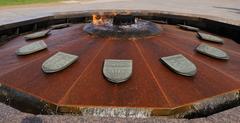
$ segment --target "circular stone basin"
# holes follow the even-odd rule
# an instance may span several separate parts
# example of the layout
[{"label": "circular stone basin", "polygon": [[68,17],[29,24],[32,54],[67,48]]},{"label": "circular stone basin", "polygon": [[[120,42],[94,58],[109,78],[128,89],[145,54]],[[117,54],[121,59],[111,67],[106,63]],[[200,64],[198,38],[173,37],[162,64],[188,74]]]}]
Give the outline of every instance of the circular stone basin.
[{"label": "circular stone basin", "polygon": [[86,24],[84,27],[84,31],[90,34],[99,36],[104,37],[112,37],[110,36],[119,37],[139,37],[147,36],[156,35],[160,33],[161,28],[158,24],[158,26],[155,24],[149,21],[142,20],[138,20],[136,23],[132,24],[119,26],[113,25],[111,21],[102,25],[95,25],[92,23]]},{"label": "circular stone basin", "polygon": [[[239,105],[240,71],[240,45],[228,38],[216,35],[224,39],[224,44],[211,43],[197,38],[196,32],[187,31],[179,28],[175,25],[160,24],[144,21],[156,27],[161,27],[162,32],[149,36],[133,38],[115,38],[114,31],[104,34],[106,37],[90,35],[86,32],[86,27],[93,26],[89,23],[74,24],[67,28],[51,31],[49,36],[44,38],[28,41],[25,40],[23,35],[17,37],[0,46],[0,66],[1,70],[0,75],[0,96],[1,101],[27,112],[51,114],[76,113],[84,115],[107,116],[141,117],[158,116],[166,116],[187,117],[189,118],[201,116],[206,116],[219,111]],[[132,60],[132,71],[131,78],[126,82],[119,84],[110,83],[103,75],[103,64],[105,59],[125,59]],[[173,72],[160,62],[160,58],[177,54],[181,54],[197,66],[198,72],[192,77],[188,77],[179,75]],[[45,74],[41,69],[42,63],[59,51],[71,54],[78,56],[78,60],[66,69],[56,73],[50,74]],[[195,51],[196,47],[203,42],[209,45],[227,52],[230,57],[230,60],[219,60],[201,54]],[[47,50],[43,50],[30,55],[22,56],[17,56],[15,53],[18,48],[39,40],[44,40],[47,46]],[[203,33],[210,33],[201,30]],[[128,35],[128,32],[123,33]]]}]

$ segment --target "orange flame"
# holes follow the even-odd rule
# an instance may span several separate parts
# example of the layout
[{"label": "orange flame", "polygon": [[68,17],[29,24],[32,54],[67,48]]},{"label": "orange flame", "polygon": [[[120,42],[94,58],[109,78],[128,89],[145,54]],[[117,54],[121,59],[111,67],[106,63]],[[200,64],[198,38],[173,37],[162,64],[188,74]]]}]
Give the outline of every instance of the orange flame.
[{"label": "orange flame", "polygon": [[99,15],[93,15],[92,18],[93,21],[91,22],[95,25],[103,25],[104,24],[103,17]]}]

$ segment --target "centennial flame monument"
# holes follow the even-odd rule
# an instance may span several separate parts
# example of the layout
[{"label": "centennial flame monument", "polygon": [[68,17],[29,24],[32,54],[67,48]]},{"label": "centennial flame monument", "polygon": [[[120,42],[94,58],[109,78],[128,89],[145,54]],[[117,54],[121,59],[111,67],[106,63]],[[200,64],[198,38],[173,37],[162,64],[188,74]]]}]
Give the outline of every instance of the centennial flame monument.
[{"label": "centennial flame monument", "polygon": [[[206,116],[211,114],[234,106],[239,105],[239,95],[240,82],[239,73],[240,69],[239,65],[240,55],[239,45],[229,36],[216,34],[208,30],[211,26],[218,22],[211,22],[199,20],[195,18],[191,18],[140,11],[141,12],[134,12],[128,11],[127,14],[123,12],[110,13],[106,12],[102,14],[95,12],[61,15],[60,17],[46,20],[43,19],[35,20],[37,26],[32,27],[39,27],[38,31],[31,31],[9,40],[4,44],[0,46],[1,69],[0,76],[0,101],[27,112],[36,113],[54,114],[75,113],[86,115],[137,117],[162,116],[188,117],[189,118],[202,116]],[[10,25],[8,30],[22,29],[21,26],[28,27],[34,23],[22,23],[19,25]],[[219,26],[231,30],[228,24],[218,25]],[[46,22],[53,23],[43,27]]]}]

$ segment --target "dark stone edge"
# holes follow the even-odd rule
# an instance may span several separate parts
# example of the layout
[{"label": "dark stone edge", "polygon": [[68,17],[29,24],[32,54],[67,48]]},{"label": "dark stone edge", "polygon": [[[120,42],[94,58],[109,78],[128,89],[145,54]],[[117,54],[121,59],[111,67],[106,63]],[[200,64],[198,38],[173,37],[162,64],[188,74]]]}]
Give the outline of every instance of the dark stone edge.
[{"label": "dark stone edge", "polygon": [[10,105],[10,106],[20,110],[21,111],[36,114],[55,114],[57,107],[57,105],[39,98],[36,97],[32,95],[30,95],[25,92],[20,91],[7,86],[0,83],[0,102],[7,104],[5,105]]},{"label": "dark stone edge", "polygon": [[95,14],[112,16],[116,14],[130,14],[136,17],[141,18],[146,20],[159,21],[166,22],[169,24],[177,25],[178,24],[187,24],[185,25],[196,27],[202,30],[217,34],[231,39],[238,43],[240,43],[240,26],[236,24],[228,22],[227,20],[225,21],[220,20],[222,19],[211,17],[203,17],[196,15],[191,15],[174,13],[168,12],[149,10],[95,10],[89,11],[91,10],[87,11],[69,12],[56,13],[52,15],[44,17],[13,23],[4,25],[0,25],[0,45],[7,41],[8,40],[13,38],[19,35],[29,32],[41,30],[48,28],[53,25],[57,24],[70,23],[83,23],[91,21],[91,18],[92,14]]},{"label": "dark stone edge", "polygon": [[190,119],[200,117],[205,117],[218,112],[231,108],[235,107],[240,105],[240,90],[236,90],[224,93],[216,96],[201,100],[191,103],[172,108],[159,108],[155,107],[151,108],[145,107],[124,107],[102,106],[83,106],[65,105],[55,104],[46,100],[38,98],[34,96],[18,90],[14,89],[3,84],[0,84],[0,102],[4,103],[21,111],[34,114],[43,114],[48,115],[61,114],[59,115],[66,114],[75,114],[85,116],[91,116],[122,117],[123,115],[127,115],[124,117],[130,117],[143,118],[155,116],[166,116],[176,118],[186,118]]}]

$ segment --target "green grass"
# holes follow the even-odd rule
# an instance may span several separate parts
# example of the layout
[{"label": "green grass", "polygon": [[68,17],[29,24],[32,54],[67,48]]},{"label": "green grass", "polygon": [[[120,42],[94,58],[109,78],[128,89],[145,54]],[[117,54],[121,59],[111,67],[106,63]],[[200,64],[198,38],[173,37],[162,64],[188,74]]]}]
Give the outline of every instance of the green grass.
[{"label": "green grass", "polygon": [[16,5],[30,4],[41,3],[47,3],[52,2],[63,1],[61,0],[0,0],[0,6],[3,6]]}]

